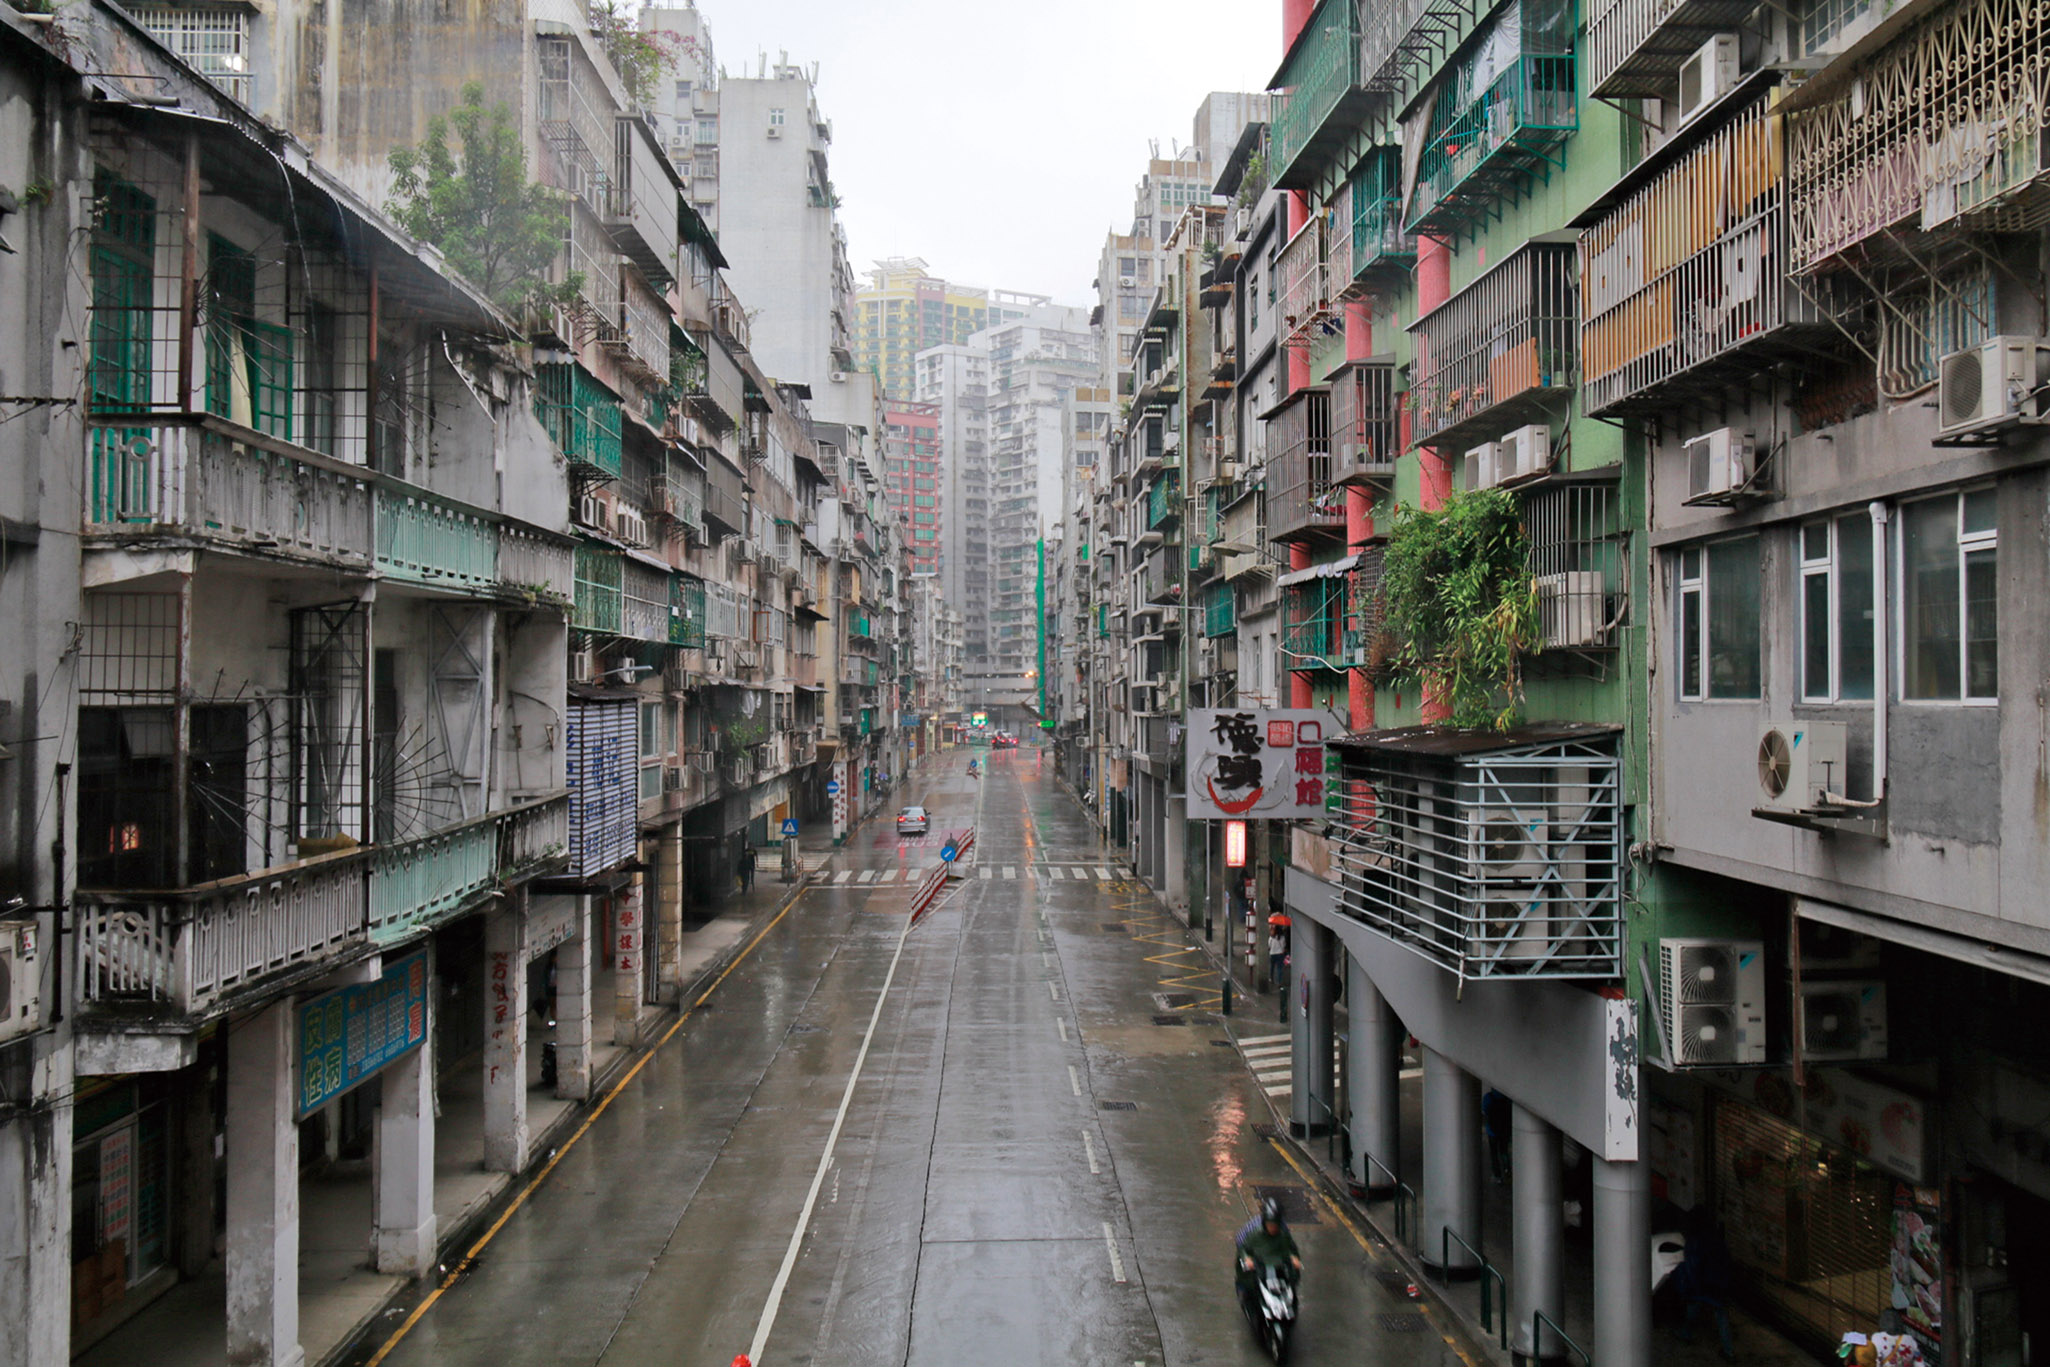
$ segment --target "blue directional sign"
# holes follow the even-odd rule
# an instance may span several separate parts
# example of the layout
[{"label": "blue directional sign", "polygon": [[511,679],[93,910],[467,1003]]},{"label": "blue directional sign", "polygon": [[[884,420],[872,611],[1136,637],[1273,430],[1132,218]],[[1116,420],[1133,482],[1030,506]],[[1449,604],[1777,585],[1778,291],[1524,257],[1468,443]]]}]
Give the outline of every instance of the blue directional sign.
[{"label": "blue directional sign", "polygon": [[828,797],[833,797],[838,796],[841,790],[841,785],[837,779],[832,779],[827,782],[825,790]]},{"label": "blue directional sign", "polygon": [[797,819],[793,817],[783,819],[781,826],[781,832],[784,837],[791,837],[798,835],[799,827]]},{"label": "blue directional sign", "polygon": [[952,863],[956,860],[959,852],[957,846],[950,842],[944,846],[941,852],[941,857],[944,862]]}]

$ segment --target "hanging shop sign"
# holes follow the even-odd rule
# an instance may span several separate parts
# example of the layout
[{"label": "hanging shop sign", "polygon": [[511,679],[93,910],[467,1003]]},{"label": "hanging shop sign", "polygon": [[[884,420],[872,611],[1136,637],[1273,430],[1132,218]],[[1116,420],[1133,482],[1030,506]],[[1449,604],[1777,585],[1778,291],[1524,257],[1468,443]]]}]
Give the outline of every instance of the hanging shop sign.
[{"label": "hanging shop sign", "polygon": [[1798,1095],[1790,1077],[1782,1071],[1716,1071],[1705,1074],[1714,1085],[1777,1118],[1914,1184],[1930,1182],[1926,1105],[1920,1098],[1840,1069],[1808,1068],[1805,1087]]},{"label": "hanging shop sign", "polygon": [[301,1005],[298,1013],[299,1113],[302,1117],[348,1091],[425,1041],[428,992],[427,954],[423,951],[390,966],[377,983],[345,987]]},{"label": "hanging shop sign", "polygon": [[1345,734],[1336,715],[1321,709],[1254,710],[1240,709],[1198,709],[1188,712],[1186,783],[1187,815],[1190,819],[1322,819],[1326,814],[1325,742]]}]

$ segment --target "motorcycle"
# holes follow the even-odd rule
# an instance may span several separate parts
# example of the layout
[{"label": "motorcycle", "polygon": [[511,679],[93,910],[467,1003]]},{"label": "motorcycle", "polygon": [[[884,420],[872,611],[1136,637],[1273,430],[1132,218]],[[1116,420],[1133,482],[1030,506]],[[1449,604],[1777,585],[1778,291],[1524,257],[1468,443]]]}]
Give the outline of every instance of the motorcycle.
[{"label": "motorcycle", "polygon": [[1241,1307],[1262,1349],[1277,1363],[1285,1362],[1297,1313],[1297,1286],[1289,1268],[1275,1264],[1267,1264],[1258,1269],[1256,1278],[1250,1287],[1242,1286],[1240,1292]]}]

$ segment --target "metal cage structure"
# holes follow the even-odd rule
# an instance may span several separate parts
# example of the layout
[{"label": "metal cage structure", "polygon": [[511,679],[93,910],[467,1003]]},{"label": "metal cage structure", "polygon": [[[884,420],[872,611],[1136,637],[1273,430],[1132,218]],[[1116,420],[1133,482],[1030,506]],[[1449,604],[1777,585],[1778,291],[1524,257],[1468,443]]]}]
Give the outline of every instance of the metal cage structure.
[{"label": "metal cage structure", "polygon": [[1333,743],[1340,759],[1342,801],[1334,857],[1341,874],[1339,908],[1346,914],[1461,979],[1614,979],[1623,967],[1624,828],[1618,727],[1561,723],[1505,733],[1419,728],[1358,734]]},{"label": "metal cage structure", "polygon": [[1408,327],[1415,347],[1410,398],[1414,441],[1430,445],[1456,445],[1466,435],[1492,437],[1520,422],[1546,418],[1574,389],[1579,316],[1573,245],[1533,242],[1522,247]]},{"label": "metal cage structure", "polygon": [[1332,453],[1331,394],[1327,387],[1302,388],[1264,417],[1269,425],[1269,455],[1267,463],[1267,535],[1274,543],[1307,540],[1342,532],[1344,524],[1343,491],[1335,484]]}]

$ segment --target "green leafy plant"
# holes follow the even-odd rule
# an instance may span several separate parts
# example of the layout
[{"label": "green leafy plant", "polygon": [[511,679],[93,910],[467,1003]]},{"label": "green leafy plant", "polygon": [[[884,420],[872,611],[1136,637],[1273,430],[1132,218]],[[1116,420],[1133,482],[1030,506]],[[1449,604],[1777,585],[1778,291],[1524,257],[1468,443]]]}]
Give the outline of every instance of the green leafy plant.
[{"label": "green leafy plant", "polygon": [[1256,151],[1249,157],[1242,175],[1235,203],[1240,207],[1248,207],[1256,203],[1268,188],[1268,172],[1264,151]]},{"label": "green leafy plant", "polygon": [[1452,494],[1437,512],[1407,506],[1398,510],[1383,566],[1387,624],[1396,644],[1387,668],[1391,678],[1408,678],[1443,690],[1456,726],[1508,729],[1520,715],[1522,699],[1521,658],[1541,642],[1536,587],[1528,564],[1529,545],[1516,497],[1504,489]]},{"label": "green leafy plant", "polygon": [[664,71],[686,54],[696,54],[696,43],[692,38],[664,30],[640,30],[633,9],[621,0],[595,0],[588,9],[591,28],[633,100],[642,106],[651,102]]},{"label": "green leafy plant", "polygon": [[464,84],[455,109],[430,118],[419,146],[394,148],[388,159],[395,181],[386,209],[405,230],[443,251],[453,269],[501,306],[517,312],[528,306],[568,303],[584,286],[581,272],[570,272],[560,284],[546,279],[560,252],[569,227],[569,206],[558,191],[530,182],[525,151],[516,117],[504,102],[486,107],[482,82]]},{"label": "green leafy plant", "polygon": [[721,735],[721,749],[727,756],[738,756],[749,751],[768,737],[767,723],[759,720],[735,719],[725,723]]}]

